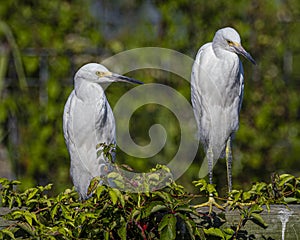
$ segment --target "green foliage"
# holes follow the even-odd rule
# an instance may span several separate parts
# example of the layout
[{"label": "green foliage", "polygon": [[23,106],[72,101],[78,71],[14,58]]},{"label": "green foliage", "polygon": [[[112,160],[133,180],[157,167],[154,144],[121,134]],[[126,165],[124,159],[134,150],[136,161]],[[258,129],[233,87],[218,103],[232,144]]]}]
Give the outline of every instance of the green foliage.
[{"label": "green foliage", "polygon": [[[254,184],[249,191],[234,190],[229,199],[221,199],[230,210],[238,209],[240,213],[240,220],[237,225],[223,227],[226,221],[222,212],[217,213],[213,212],[209,214],[201,209],[195,209],[190,202],[198,199],[200,195],[187,194],[180,185],[173,182],[162,190],[146,193],[138,193],[120,192],[118,189],[100,185],[94,190],[92,197],[83,202],[79,202],[77,193],[73,190],[67,189],[62,193],[54,197],[49,197],[46,192],[51,189],[52,185],[34,187],[21,192],[14,190],[15,186],[19,185],[20,181],[10,181],[4,178],[0,178],[1,190],[1,205],[13,209],[3,217],[13,221],[10,225],[0,230],[1,239],[15,239],[19,237],[34,239],[207,239],[235,239],[243,234],[242,228],[249,220],[262,227],[266,228],[267,226],[260,214],[263,210],[262,206],[277,203],[288,204],[293,198],[293,202],[300,203],[299,186],[300,179],[288,174],[284,174],[277,177],[269,184],[263,182]],[[206,193],[210,191],[211,186],[203,180],[196,183],[200,187],[200,191]]]},{"label": "green foliage", "polygon": [[[148,46],[164,47],[176,50],[193,58],[201,45],[211,40],[216,29],[225,26],[233,26],[240,32],[243,44],[259,64],[255,67],[243,60],[245,73],[245,93],[240,119],[240,127],[236,135],[233,148],[234,158],[233,170],[234,184],[240,186],[255,181],[265,181],[272,172],[284,170],[295,175],[299,174],[300,125],[299,116],[300,102],[299,93],[300,45],[297,37],[300,32],[298,11],[300,2],[295,0],[279,1],[238,1],[233,4],[226,0],[199,1],[193,2],[184,0],[148,1],[107,1],[100,6],[95,3],[99,1],[68,0],[36,1],[2,1],[0,8],[0,124],[1,144],[8,148],[15,174],[22,182],[21,188],[52,182],[56,182],[53,192],[58,193],[71,183],[69,179],[69,158],[62,135],[62,119],[63,107],[71,88],[73,74],[83,63],[94,61],[99,62],[121,51]],[[147,161],[130,156],[117,149],[117,161],[132,166],[140,171],[147,171],[158,163],[165,164],[176,154],[180,137],[180,130],[177,122],[170,112],[157,106],[147,105],[136,111],[131,122],[130,132],[137,144],[146,145],[149,141],[148,130],[155,123],[165,126],[168,136],[166,145],[162,151]],[[131,72],[131,76],[148,83],[157,82],[168,85],[190,99],[190,84],[179,77],[156,69],[144,69]],[[191,182],[196,179],[202,154],[200,150],[195,162],[180,180],[185,187],[193,189]],[[121,95],[131,87],[123,84],[117,84],[108,88],[106,93],[112,108]],[[221,186],[225,178],[224,166],[219,163],[214,167],[216,186]],[[8,128],[8,121],[12,118],[17,120],[18,134],[17,142],[12,142],[9,137],[13,129]],[[47,76],[42,74],[46,68]]]}]

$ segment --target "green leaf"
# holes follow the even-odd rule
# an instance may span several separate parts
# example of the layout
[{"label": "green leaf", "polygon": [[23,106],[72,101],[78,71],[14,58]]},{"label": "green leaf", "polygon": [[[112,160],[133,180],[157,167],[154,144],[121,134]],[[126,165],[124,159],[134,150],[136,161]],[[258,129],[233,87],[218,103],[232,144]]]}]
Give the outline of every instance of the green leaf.
[{"label": "green leaf", "polygon": [[164,240],[165,239],[171,240],[176,238],[176,217],[172,214],[166,214],[162,219],[158,226],[158,229],[160,233],[160,239]]},{"label": "green leaf", "polygon": [[100,196],[102,193],[106,188],[104,185],[99,185],[96,190],[96,195],[99,200]]},{"label": "green leaf", "polygon": [[16,202],[17,202],[19,209],[22,205],[22,201],[20,197],[18,196],[16,198]]},{"label": "green leaf", "polygon": [[109,191],[109,195],[111,200],[114,206],[117,202],[118,198],[118,197],[117,193],[111,189]]},{"label": "green leaf", "polygon": [[24,211],[18,210],[16,210],[12,212],[12,215],[14,219],[17,219],[21,217],[22,215],[23,217]]},{"label": "green leaf", "polygon": [[288,174],[282,174],[284,175],[280,175],[280,179],[279,186],[283,186],[284,185],[290,181],[296,178],[292,175]]},{"label": "green leaf", "polygon": [[252,206],[251,207],[249,211],[249,213],[259,213],[263,211],[263,208],[257,204],[256,204]]},{"label": "green leaf", "polygon": [[[249,192],[243,192],[242,196],[242,200],[245,201],[250,199],[251,197],[251,193]],[[237,200],[239,199],[234,199]]]},{"label": "green leaf", "polygon": [[112,188],[111,191],[113,191],[116,195],[120,202],[123,208],[125,206],[125,202],[124,197],[120,191],[121,190],[115,189],[117,188]]},{"label": "green leaf", "polygon": [[14,180],[10,182],[12,185],[20,185],[21,183],[21,182],[17,180]]},{"label": "green leaf", "polygon": [[27,198],[27,200],[29,200],[35,196],[38,191],[38,189],[35,189],[31,192],[30,193]]},{"label": "green leaf", "polygon": [[126,222],[124,218],[122,216],[120,222],[121,222],[121,226],[120,227],[117,231],[118,235],[121,239],[122,240],[126,240],[127,235],[126,226]]},{"label": "green leaf", "polygon": [[130,219],[132,219],[132,220],[137,216],[136,220],[137,222],[140,218],[141,211],[138,209],[134,209],[131,213]]},{"label": "green leaf", "polygon": [[236,232],[232,229],[230,228],[227,228],[223,229],[223,232],[226,234],[225,237],[226,240],[232,239],[232,238],[235,233]]},{"label": "green leaf", "polygon": [[198,214],[196,210],[194,209],[196,208],[191,208],[191,207],[187,205],[185,206],[178,207],[174,210],[176,210],[176,212],[189,213],[195,214],[196,215]]},{"label": "green leaf", "polygon": [[98,176],[93,178],[92,179],[90,182],[89,187],[88,185],[87,195],[89,195],[96,189],[98,184],[99,184],[101,178]]},{"label": "green leaf", "polygon": [[173,201],[171,200],[173,199],[170,194],[162,191],[155,191],[153,194],[158,196],[163,200],[169,203]]},{"label": "green leaf", "polygon": [[15,202],[15,197],[14,196],[10,196],[9,199],[9,207],[10,209],[14,207],[13,206]]},{"label": "green leaf", "polygon": [[25,213],[24,211],[24,216],[26,220],[30,225],[31,227],[32,225],[32,219],[35,220],[36,223],[38,223],[37,217],[36,217],[35,213],[34,213],[27,211]]},{"label": "green leaf", "polygon": [[207,229],[204,229],[205,234],[209,235],[210,236],[214,236],[219,237],[223,239],[225,239],[224,233],[219,229],[217,228],[211,228]]},{"label": "green leaf", "polygon": [[50,213],[51,219],[53,220],[57,212],[59,206],[60,205],[56,203],[52,209]]},{"label": "green leaf", "polygon": [[19,222],[21,223],[17,223],[17,227],[18,226],[32,236],[35,236],[35,228],[31,226],[26,222]]},{"label": "green leaf", "polygon": [[249,216],[252,218],[250,218],[253,222],[262,227],[265,228],[268,226],[263,219],[260,214],[254,213],[253,213]]},{"label": "green leaf", "polygon": [[167,209],[167,208],[163,203],[162,201],[154,201],[152,202],[147,206],[143,212],[143,218],[145,218],[149,216],[149,215],[158,211]]},{"label": "green leaf", "polygon": [[297,198],[291,197],[285,197],[284,200],[284,202],[289,203],[295,203],[299,200]]},{"label": "green leaf", "polygon": [[30,214],[25,213],[24,216],[26,220],[29,224],[31,227],[32,225],[32,218]]},{"label": "green leaf", "polygon": [[70,221],[73,221],[73,218],[71,217],[69,209],[66,207],[68,205],[60,205],[60,209],[62,210],[62,214],[64,218]]},{"label": "green leaf", "polygon": [[1,229],[3,230],[0,230],[3,234],[8,236],[12,239],[15,239],[14,234],[10,231],[6,229]]},{"label": "green leaf", "polygon": [[164,205],[156,205],[151,209],[150,213],[158,212],[159,211],[169,209]]}]

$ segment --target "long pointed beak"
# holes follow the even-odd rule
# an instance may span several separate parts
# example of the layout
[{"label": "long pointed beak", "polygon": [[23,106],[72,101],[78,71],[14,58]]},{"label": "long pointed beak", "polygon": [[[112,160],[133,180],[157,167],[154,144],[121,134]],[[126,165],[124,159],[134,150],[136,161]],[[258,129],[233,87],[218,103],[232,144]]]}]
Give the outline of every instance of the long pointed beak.
[{"label": "long pointed beak", "polygon": [[126,82],[138,84],[144,84],[144,83],[138,80],[131,78],[121,75],[114,73],[112,73],[111,77],[115,79],[117,81]]},{"label": "long pointed beak", "polygon": [[246,58],[248,60],[255,65],[256,65],[256,62],[248,52],[239,44],[238,44],[234,46],[234,48],[238,54],[240,54]]}]

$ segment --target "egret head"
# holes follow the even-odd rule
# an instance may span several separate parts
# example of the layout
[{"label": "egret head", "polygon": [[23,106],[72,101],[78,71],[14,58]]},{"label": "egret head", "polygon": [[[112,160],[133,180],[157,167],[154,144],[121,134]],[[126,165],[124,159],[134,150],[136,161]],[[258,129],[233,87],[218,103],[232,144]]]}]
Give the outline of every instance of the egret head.
[{"label": "egret head", "polygon": [[98,84],[105,83],[110,83],[119,81],[120,82],[127,82],[139,84],[143,84],[143,83],[135,79],[124,76],[114,73],[110,72],[107,68],[100,64],[96,63],[88,63],[80,68],[75,75],[75,82],[76,84],[76,80],[83,80],[91,82],[100,83]]},{"label": "egret head", "polygon": [[218,46],[228,51],[233,52],[237,54],[239,54],[243,56],[247,59],[254,64],[256,64],[255,60],[252,57],[242,46],[240,37],[237,31],[234,29],[230,27],[226,27],[226,28],[219,29],[216,33],[213,40],[213,44]]}]

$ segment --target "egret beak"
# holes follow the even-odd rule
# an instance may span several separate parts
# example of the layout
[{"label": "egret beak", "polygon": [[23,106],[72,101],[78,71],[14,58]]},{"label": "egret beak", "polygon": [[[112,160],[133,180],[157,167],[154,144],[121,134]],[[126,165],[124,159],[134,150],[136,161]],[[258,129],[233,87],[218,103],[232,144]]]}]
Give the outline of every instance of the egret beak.
[{"label": "egret beak", "polygon": [[250,61],[252,63],[255,65],[256,65],[256,62],[248,52],[239,44],[236,44],[233,46],[236,51],[236,53],[240,54]]},{"label": "egret beak", "polygon": [[144,84],[144,83],[138,80],[131,78],[121,75],[113,73],[111,74],[113,75],[109,76],[117,81],[126,82],[138,84]]}]

